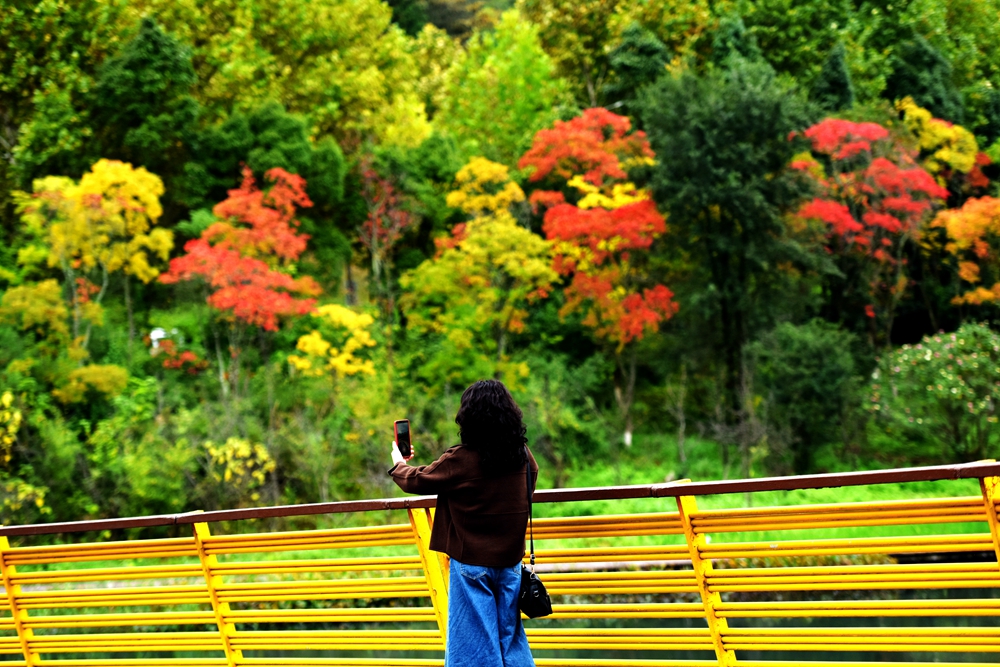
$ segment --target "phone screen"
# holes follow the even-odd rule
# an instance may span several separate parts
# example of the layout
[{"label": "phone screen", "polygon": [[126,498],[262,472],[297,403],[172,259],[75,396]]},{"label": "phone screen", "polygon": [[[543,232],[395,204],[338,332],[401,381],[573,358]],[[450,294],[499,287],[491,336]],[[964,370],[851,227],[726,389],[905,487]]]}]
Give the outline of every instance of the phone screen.
[{"label": "phone screen", "polygon": [[396,442],[401,455],[407,459],[411,454],[411,445],[409,424],[409,420],[399,420],[394,423],[395,429]]}]

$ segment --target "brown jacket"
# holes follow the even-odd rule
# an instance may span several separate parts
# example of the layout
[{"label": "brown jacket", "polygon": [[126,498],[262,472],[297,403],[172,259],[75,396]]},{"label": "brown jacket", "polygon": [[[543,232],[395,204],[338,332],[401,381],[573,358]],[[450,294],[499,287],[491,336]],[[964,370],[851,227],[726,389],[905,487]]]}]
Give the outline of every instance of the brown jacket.
[{"label": "brown jacket", "polygon": [[[459,445],[446,450],[434,463],[416,468],[405,463],[396,465],[388,471],[400,488],[409,493],[438,495],[430,548],[442,552],[463,563],[489,567],[509,567],[520,561],[524,554],[524,541],[528,520],[526,475],[524,467],[495,476],[487,474],[482,468],[478,452],[466,446]],[[539,468],[529,450],[533,487]]]}]

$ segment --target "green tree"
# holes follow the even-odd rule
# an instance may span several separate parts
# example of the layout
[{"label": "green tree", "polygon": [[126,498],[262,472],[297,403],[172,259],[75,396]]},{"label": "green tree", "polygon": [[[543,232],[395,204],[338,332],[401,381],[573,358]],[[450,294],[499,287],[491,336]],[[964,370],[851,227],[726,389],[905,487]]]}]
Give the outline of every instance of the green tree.
[{"label": "green tree", "polygon": [[755,389],[767,400],[767,416],[778,432],[787,431],[792,455],[792,467],[797,475],[815,472],[815,453],[821,446],[837,442],[842,436],[840,431],[855,395],[855,361],[851,352],[856,343],[855,337],[837,326],[820,320],[813,320],[802,325],[782,323],[763,336],[749,347],[754,370]]},{"label": "green tree", "polygon": [[810,88],[819,74],[829,52],[849,34],[855,13],[851,0],[757,0],[737,2],[737,6],[749,32],[754,38],[765,58],[779,73],[792,75],[805,88]]},{"label": "green tree", "polygon": [[[427,16],[430,23],[439,28],[444,30],[451,36],[464,39],[469,35],[477,21],[477,14],[484,4],[479,0],[426,0]],[[509,0],[501,5],[509,7]]]},{"label": "green tree", "polygon": [[621,106],[626,115],[634,115],[633,106],[640,90],[665,73],[665,67],[670,57],[667,47],[651,32],[638,23],[633,21],[624,31],[620,42],[610,54],[609,60],[614,76],[604,87],[604,96],[611,108]]},{"label": "green tree", "polygon": [[[10,242],[17,224],[17,218],[10,195],[12,191],[30,186],[30,179],[22,178],[19,170],[20,158],[15,157],[24,132],[41,108],[46,110],[50,119],[59,119],[33,131],[46,134],[45,150],[56,152],[78,150],[83,140],[84,128],[68,105],[70,97],[89,90],[99,63],[119,45],[119,20],[125,6],[124,0],[84,0],[69,3],[58,0],[7,0],[0,12],[0,116],[0,221],[6,237],[0,245],[0,265],[13,265]],[[79,175],[82,165],[71,174]]]},{"label": "green tree", "polygon": [[857,4],[858,33],[865,33],[864,44],[867,49],[896,57],[900,56],[908,42],[919,34],[952,65],[955,85],[962,90],[985,79],[998,83],[997,76],[1000,71],[1000,55],[993,46],[1000,37],[1000,23],[996,20],[1000,6],[996,0],[949,0],[945,2],[928,2],[924,0],[867,0]]},{"label": "green tree", "polygon": [[87,461],[89,473],[86,483],[89,492],[106,516],[131,516],[185,511],[195,499],[190,483],[198,468],[197,451],[186,438],[172,439],[165,437],[163,426],[157,427],[157,394],[163,390],[156,378],[130,378],[126,392],[112,399],[114,410],[110,416],[96,423],[87,440]]},{"label": "green tree", "polygon": [[853,84],[846,63],[846,50],[843,43],[838,43],[830,52],[812,88],[810,96],[811,100],[815,102],[826,112],[833,113],[851,108],[854,104],[855,98]]},{"label": "green tree", "polygon": [[53,88],[37,96],[34,112],[29,121],[21,126],[17,144],[9,160],[13,163],[9,175],[15,189],[28,189],[35,178],[48,174],[76,176],[87,169],[93,131],[89,122],[89,114],[80,100],[85,95],[71,86],[64,89]]},{"label": "green tree", "polygon": [[263,0],[211,0],[196,3],[167,0],[133,0],[130,4],[131,16],[153,15],[170,32],[193,47],[193,62],[198,79],[194,93],[211,120],[221,120],[233,110],[247,112],[270,100],[278,100],[292,113],[307,115],[318,136],[332,135],[343,141],[356,142],[367,139],[396,144],[418,145],[431,131],[416,90],[415,69],[408,36],[392,22],[392,9],[380,0],[317,0],[313,2],[270,2]]},{"label": "green tree", "polygon": [[609,54],[620,42],[624,32],[633,22],[637,22],[665,44],[670,54],[668,60],[681,59],[691,54],[699,40],[715,21],[708,0],[517,0],[516,7],[538,28],[542,46],[555,63],[558,73],[569,82],[578,105],[583,108],[604,104],[603,93],[612,71]]},{"label": "green tree", "polygon": [[400,190],[407,195],[410,208],[418,218],[417,226],[412,231],[407,243],[401,246],[394,264],[402,271],[414,268],[435,253],[434,238],[450,231],[453,226],[460,221],[460,212],[447,204],[446,197],[454,185],[455,175],[463,165],[461,153],[454,139],[436,132],[415,149],[395,146],[376,148],[376,159],[378,170],[390,176],[398,185]]},{"label": "green tree", "polygon": [[778,82],[772,69],[763,63],[749,63],[736,58],[731,68],[701,76],[691,73],[662,78],[643,95],[641,114],[657,159],[652,176],[654,198],[669,218],[671,243],[663,250],[676,254],[679,265],[689,267],[684,281],[672,281],[681,304],[692,303],[694,310],[713,323],[703,339],[720,348],[721,364],[725,370],[724,395],[734,413],[740,411],[740,391],[744,385],[743,348],[774,314],[777,299],[787,300],[788,293],[780,294],[797,271],[776,269],[779,265],[802,266],[809,260],[787,230],[784,219],[801,198],[797,180],[786,168],[798,145],[788,135],[804,126],[806,119],[802,100]]},{"label": "green tree", "polygon": [[226,198],[227,191],[240,185],[243,164],[252,170],[255,177],[260,180],[269,169],[280,168],[303,177],[307,182],[307,191],[316,208],[314,216],[329,215],[343,197],[345,162],[341,149],[329,136],[316,143],[310,139],[309,127],[305,119],[288,112],[277,102],[268,102],[246,113],[236,112],[219,125],[205,129],[194,138],[192,144],[193,159],[184,165],[183,201],[192,209],[204,208]]},{"label": "green tree", "polygon": [[612,33],[620,38],[631,23],[638,23],[644,28],[654,34],[667,48],[668,60],[680,62],[696,56],[700,40],[715,24],[717,20],[708,0],[651,0],[633,1],[621,3],[618,13],[611,17]]},{"label": "green tree", "polygon": [[94,135],[96,157],[119,159],[148,169],[162,176],[178,170],[183,160],[183,148],[198,116],[198,105],[190,95],[195,79],[190,50],[162,30],[153,19],[147,17],[142,20],[138,33],[124,48],[120,54],[106,61],[101,68],[93,93],[88,103]]},{"label": "green tree", "polygon": [[962,95],[953,82],[953,74],[951,65],[947,58],[920,35],[915,35],[912,39],[902,44],[892,62],[892,72],[887,81],[884,97],[892,101],[899,100],[908,96],[913,98],[918,105],[931,111],[934,116],[961,124],[964,119],[964,111]]},{"label": "green tree", "polygon": [[558,115],[557,107],[567,101],[567,85],[555,75],[555,66],[540,46],[537,28],[527,21],[515,10],[504,13],[495,30],[475,33],[469,41],[466,58],[456,61],[448,74],[447,95],[435,120],[438,126],[455,137],[467,157],[479,155],[512,167],[531,143],[531,139],[536,131],[550,124]]},{"label": "green tree", "polygon": [[190,51],[148,17],[140,22],[138,31],[119,53],[102,63],[91,90],[84,92],[69,90],[54,92],[51,98],[40,102],[31,121],[26,127],[16,151],[19,176],[24,186],[35,178],[47,174],[77,175],[93,162],[103,157],[118,160],[145,167],[161,176],[167,185],[165,222],[173,222],[178,216],[175,194],[199,113],[199,106],[190,94],[195,81]]},{"label": "green tree", "polygon": [[552,59],[559,74],[574,86],[573,92],[579,105],[586,107],[597,106],[610,70],[608,52],[618,36],[613,20],[624,4],[624,0],[518,0],[517,7],[526,18],[537,27],[542,46]]},{"label": "green tree", "polygon": [[748,31],[742,17],[736,14],[730,14],[725,16],[720,20],[713,36],[712,43],[711,62],[719,66],[725,66],[735,58],[740,58],[752,61],[762,59],[762,54],[755,36]]}]

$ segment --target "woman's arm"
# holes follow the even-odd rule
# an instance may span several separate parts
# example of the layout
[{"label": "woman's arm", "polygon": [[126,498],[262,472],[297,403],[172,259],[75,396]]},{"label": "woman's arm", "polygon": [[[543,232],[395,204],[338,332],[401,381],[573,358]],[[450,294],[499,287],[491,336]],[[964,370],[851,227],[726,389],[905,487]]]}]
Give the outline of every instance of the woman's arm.
[{"label": "woman's arm", "polygon": [[405,460],[393,458],[395,465],[388,472],[398,486],[407,493],[422,494],[437,494],[449,491],[459,482],[460,469],[456,462],[453,449],[445,451],[435,462],[425,466],[410,466]]}]

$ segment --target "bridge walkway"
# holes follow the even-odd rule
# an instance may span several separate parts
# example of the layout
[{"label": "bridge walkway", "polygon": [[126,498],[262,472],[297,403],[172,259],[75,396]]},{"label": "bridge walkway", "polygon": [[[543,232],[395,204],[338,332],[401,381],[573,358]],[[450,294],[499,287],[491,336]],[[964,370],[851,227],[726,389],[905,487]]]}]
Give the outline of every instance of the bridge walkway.
[{"label": "bridge walkway", "polygon": [[[968,667],[1000,664],[1000,463],[980,462],[962,465],[764,479],[538,491],[536,504],[553,504],[534,525],[540,571],[555,603],[553,617],[526,622],[539,667],[754,667],[906,665]],[[0,667],[429,667],[442,665],[447,617],[448,559],[428,549],[434,497],[409,497],[0,528]],[[723,497],[822,488],[891,485],[962,480],[979,494],[878,502],[727,507]],[[266,519],[302,520],[314,514],[345,526],[315,530],[261,531]],[[635,505],[639,498],[659,511],[577,515],[581,500]],[[180,537],[107,540],[107,534],[145,534],[171,530]]]}]

